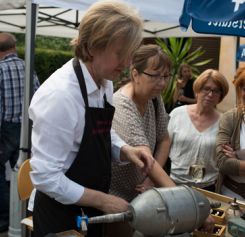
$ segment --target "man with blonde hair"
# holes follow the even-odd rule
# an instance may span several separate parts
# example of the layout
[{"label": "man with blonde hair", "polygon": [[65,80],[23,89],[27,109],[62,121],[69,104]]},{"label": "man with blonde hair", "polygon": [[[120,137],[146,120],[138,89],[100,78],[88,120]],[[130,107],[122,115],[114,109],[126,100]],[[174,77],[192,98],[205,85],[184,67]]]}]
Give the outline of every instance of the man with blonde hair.
[{"label": "man with blonde hair", "polygon": [[[152,168],[154,158],[149,154],[139,149],[127,145],[111,128],[111,124],[115,109],[112,105],[113,84],[112,83],[129,64],[133,53],[140,45],[142,38],[142,21],[132,8],[118,1],[98,1],[90,7],[84,16],[80,24],[78,38],[73,41],[76,57],[65,64],[46,80],[32,99],[29,111],[30,117],[33,121],[32,140],[32,149],[33,155],[30,162],[32,167],[31,178],[37,190],[34,205],[33,219],[34,227],[34,236],[42,237],[50,233],[55,233],[77,228],[76,223],[76,217],[82,214],[81,208],[86,215],[91,216],[99,215],[103,213],[112,213],[126,211],[129,204],[121,198],[108,194],[110,183],[112,158],[118,161],[129,161],[134,163],[146,172]],[[88,225],[87,236],[92,237],[102,236],[102,225]]]}]

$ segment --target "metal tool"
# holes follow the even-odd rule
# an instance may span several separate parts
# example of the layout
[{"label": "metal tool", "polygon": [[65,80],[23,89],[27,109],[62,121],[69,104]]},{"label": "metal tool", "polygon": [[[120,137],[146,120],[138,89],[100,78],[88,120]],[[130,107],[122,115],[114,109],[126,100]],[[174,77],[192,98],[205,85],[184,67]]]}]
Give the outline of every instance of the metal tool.
[{"label": "metal tool", "polygon": [[129,221],[133,228],[143,234],[149,236],[163,236],[169,234],[178,234],[187,232],[191,232],[195,229],[200,227],[208,216],[210,212],[210,204],[207,198],[199,192],[187,186],[176,186],[178,187],[166,188],[154,188],[139,195],[130,203],[129,210],[123,213],[111,214],[89,218],[88,219],[88,224],[99,223],[107,223],[123,221]]}]

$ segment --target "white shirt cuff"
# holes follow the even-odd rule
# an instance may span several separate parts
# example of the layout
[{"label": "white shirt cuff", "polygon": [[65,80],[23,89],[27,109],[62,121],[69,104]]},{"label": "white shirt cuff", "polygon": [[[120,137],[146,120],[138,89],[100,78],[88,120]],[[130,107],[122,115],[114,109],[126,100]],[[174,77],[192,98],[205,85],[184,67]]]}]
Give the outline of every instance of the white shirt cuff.
[{"label": "white shirt cuff", "polygon": [[84,193],[84,187],[72,181],[66,186],[67,188],[66,192],[63,195],[57,196],[56,201],[57,201],[64,204],[69,205],[69,204],[73,204],[77,203]]}]

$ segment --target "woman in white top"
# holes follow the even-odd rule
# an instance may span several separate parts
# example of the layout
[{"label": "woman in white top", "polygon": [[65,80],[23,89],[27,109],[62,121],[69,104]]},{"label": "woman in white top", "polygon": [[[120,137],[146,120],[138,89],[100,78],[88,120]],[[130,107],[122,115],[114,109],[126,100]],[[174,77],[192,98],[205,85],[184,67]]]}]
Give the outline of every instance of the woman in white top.
[{"label": "woman in white top", "polygon": [[228,91],[228,85],[227,81],[223,75],[217,71],[212,69],[208,69],[201,74],[195,81],[193,87],[197,102],[196,104],[182,106],[175,109],[170,113],[170,119],[168,129],[171,140],[171,146],[169,156],[171,160],[171,172],[170,177],[174,180],[176,184],[183,184],[204,188],[211,191],[215,191],[215,183],[217,178],[218,172],[215,159],[215,141],[218,128],[218,123],[220,116],[219,112],[216,110],[216,106],[224,98]]}]

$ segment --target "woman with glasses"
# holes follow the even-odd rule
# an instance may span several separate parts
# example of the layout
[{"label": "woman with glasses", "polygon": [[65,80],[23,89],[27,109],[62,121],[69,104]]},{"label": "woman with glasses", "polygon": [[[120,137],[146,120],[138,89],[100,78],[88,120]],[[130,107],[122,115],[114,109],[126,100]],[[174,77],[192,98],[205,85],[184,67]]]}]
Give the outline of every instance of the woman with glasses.
[{"label": "woman with glasses", "polygon": [[[159,46],[155,45],[143,45],[137,50],[132,59],[130,70],[130,81],[114,93],[113,102],[116,109],[113,121],[112,126],[122,139],[132,146],[140,148],[151,153],[162,168],[167,158],[165,148],[168,147],[169,138],[167,130],[168,116],[165,110],[163,102],[161,98],[161,94],[170,79],[170,71],[171,63],[169,58],[164,54]],[[123,165],[112,164],[112,175],[110,193],[125,199],[129,202],[139,194],[156,185],[146,176],[141,174],[137,167],[130,164]],[[132,236],[133,232],[129,225],[121,223],[110,226],[109,236]],[[163,182],[162,186],[173,186],[175,185],[163,169],[160,169],[161,175],[155,170],[155,177],[162,177]]]},{"label": "woman with glasses", "polygon": [[196,99],[196,104],[186,105],[176,108],[170,113],[170,119],[168,129],[171,141],[169,156],[171,160],[171,169],[170,176],[176,184],[185,184],[189,186],[194,186],[206,189],[210,191],[215,191],[215,185],[218,173],[215,157],[215,140],[218,129],[218,123],[220,116],[219,112],[216,109],[216,105],[222,101],[228,91],[228,85],[227,81],[223,75],[217,71],[212,69],[208,69],[201,74],[194,82],[193,87]]},{"label": "woman with glasses", "polygon": [[237,98],[237,107],[227,112],[221,117],[219,127],[216,144],[216,157],[219,170],[219,176],[217,184],[217,192],[227,195],[234,198],[235,197],[241,200],[245,200],[245,67],[243,67],[238,69],[235,77],[234,84],[236,92]]}]

